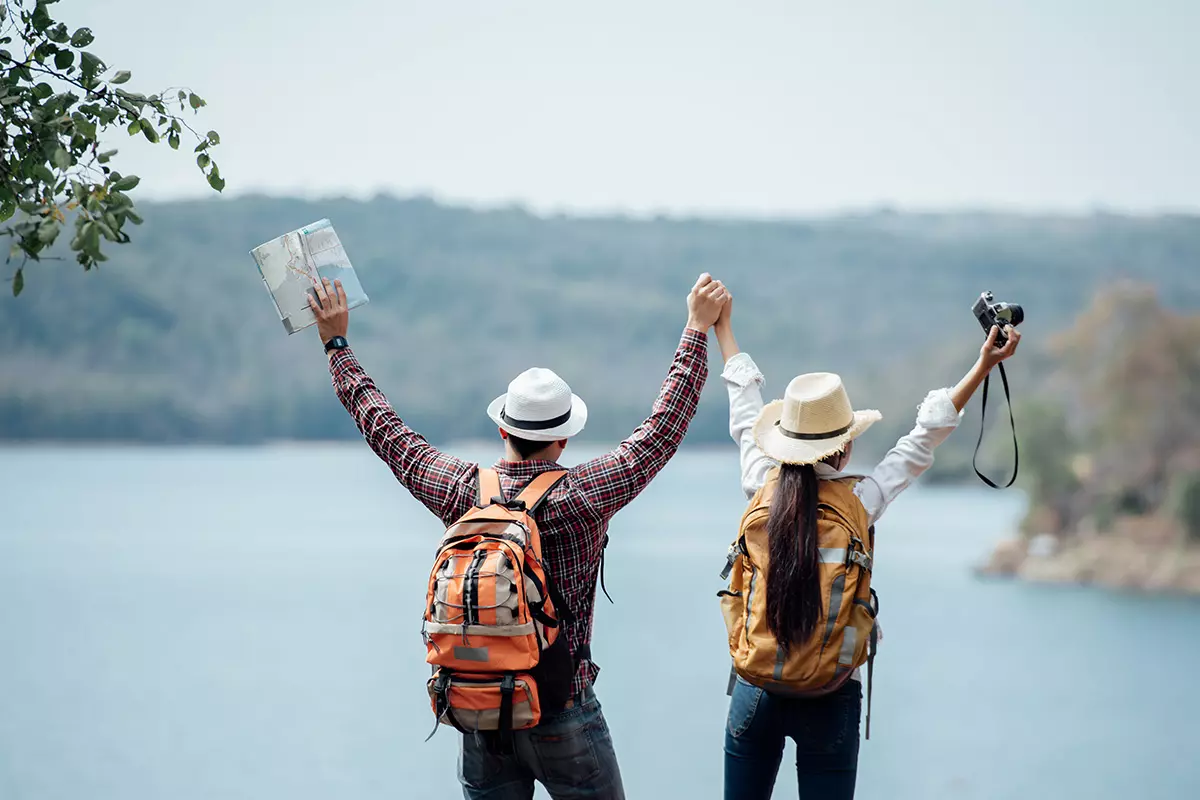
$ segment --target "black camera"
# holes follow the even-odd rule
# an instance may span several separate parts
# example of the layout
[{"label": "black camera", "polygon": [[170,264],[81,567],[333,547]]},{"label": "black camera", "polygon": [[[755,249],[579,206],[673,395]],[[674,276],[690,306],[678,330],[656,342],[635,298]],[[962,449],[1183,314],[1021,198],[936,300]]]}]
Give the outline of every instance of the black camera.
[{"label": "black camera", "polygon": [[1024,320],[1024,313],[1021,306],[1014,303],[994,302],[993,294],[989,291],[984,291],[972,306],[972,311],[987,334],[993,326],[1000,326],[995,341],[995,347],[1003,347],[1008,341],[1007,336],[1003,330],[1006,325],[1017,326]]}]

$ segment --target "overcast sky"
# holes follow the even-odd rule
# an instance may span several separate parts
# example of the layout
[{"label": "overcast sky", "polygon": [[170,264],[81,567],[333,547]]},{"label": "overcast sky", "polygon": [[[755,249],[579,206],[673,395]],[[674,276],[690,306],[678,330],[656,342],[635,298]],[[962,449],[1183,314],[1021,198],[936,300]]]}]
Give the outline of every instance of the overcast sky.
[{"label": "overcast sky", "polygon": [[[115,67],[133,70],[135,91],[186,83],[210,102],[196,124],[223,135],[216,154],[231,194],[430,193],[445,200],[487,204],[517,201],[540,210],[800,214],[879,206],[945,210],[964,206],[1040,210],[1200,210],[1200,1],[1180,0],[910,0],[705,2],[701,0],[422,0],[201,0],[65,0],[51,9],[70,24],[90,24],[98,38],[91,49]],[[192,196],[208,191],[190,158],[137,140],[123,144],[124,169],[142,174],[139,197]]]}]

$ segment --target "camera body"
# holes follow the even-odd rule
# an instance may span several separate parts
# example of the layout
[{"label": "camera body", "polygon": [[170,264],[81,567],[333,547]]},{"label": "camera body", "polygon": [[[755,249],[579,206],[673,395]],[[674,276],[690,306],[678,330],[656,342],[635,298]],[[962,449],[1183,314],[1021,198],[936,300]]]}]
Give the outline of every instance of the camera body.
[{"label": "camera body", "polygon": [[1022,307],[1016,303],[995,302],[993,294],[989,291],[984,291],[972,306],[972,311],[983,329],[987,334],[994,325],[1000,327],[995,340],[995,347],[1003,347],[1009,339],[1003,330],[1006,325],[1017,326],[1024,320],[1024,313]]}]

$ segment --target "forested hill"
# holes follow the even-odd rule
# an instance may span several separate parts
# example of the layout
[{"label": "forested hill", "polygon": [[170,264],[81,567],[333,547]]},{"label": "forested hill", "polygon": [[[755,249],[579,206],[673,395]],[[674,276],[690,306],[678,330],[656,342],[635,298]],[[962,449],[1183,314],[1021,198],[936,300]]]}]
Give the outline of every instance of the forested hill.
[{"label": "forested hill", "polygon": [[[69,258],[29,266],[23,296],[0,299],[0,438],[234,442],[358,436],[332,392],[315,331],[286,336],[248,250],[287,230],[328,216],[338,229],[372,302],[352,315],[350,338],[363,363],[409,422],[435,440],[493,435],[483,408],[518,371],[533,364],[553,367],[587,400],[591,409],[587,438],[615,441],[646,416],[685,320],[684,295],[699,272],[710,271],[734,290],[737,333],[768,375],[767,395],[776,396],[796,372],[828,368],[843,373],[856,403],[881,408],[890,418],[870,444],[886,447],[888,436],[907,428],[925,389],[953,382],[974,357],[981,334],[968,308],[982,289],[1026,306],[1029,352],[1012,374],[1019,387],[1029,387],[1042,361],[1033,345],[1053,330],[1067,328],[1099,286],[1122,276],[1155,284],[1168,306],[1200,307],[1200,217],[929,215],[883,213],[787,221],[544,217],[516,209],[481,211],[444,206],[425,199],[302,200],[248,197],[234,200],[143,204],[145,223],[99,272],[82,274]],[[726,439],[726,406],[714,341],[710,379],[689,443]]]}]

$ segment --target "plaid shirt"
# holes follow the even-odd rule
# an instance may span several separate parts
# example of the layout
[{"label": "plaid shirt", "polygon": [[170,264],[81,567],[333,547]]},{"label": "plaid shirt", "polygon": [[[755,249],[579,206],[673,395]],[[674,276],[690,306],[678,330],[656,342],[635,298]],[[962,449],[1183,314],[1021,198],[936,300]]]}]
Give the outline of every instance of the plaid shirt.
[{"label": "plaid shirt", "polygon": [[[558,483],[537,513],[548,572],[576,618],[563,626],[573,658],[591,641],[596,586],[609,520],[643,490],[675,453],[694,415],[707,377],[707,335],[691,329],[685,329],[666,379],[647,419],[613,451],[570,469],[567,476]],[[374,452],[389,466],[401,484],[448,527],[477,501],[477,465],[440,452],[400,419],[348,348],[331,355],[330,368],[336,392]],[[501,459],[494,465],[506,497],[515,496],[536,474],[561,467],[555,462],[534,460],[514,462]],[[600,668],[589,659],[581,660],[572,686],[576,695],[596,679]]]}]

